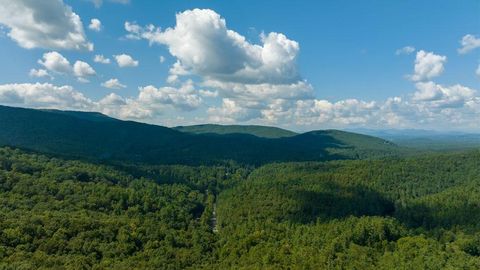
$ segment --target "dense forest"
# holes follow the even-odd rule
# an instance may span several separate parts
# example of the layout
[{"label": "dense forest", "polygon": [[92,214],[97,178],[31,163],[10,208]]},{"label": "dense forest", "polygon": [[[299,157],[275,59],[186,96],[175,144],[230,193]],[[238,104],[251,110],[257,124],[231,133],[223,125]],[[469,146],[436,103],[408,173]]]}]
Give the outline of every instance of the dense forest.
[{"label": "dense forest", "polygon": [[[226,164],[231,161],[238,163],[256,166],[273,162],[300,161],[311,161],[381,157],[397,155],[404,150],[386,140],[360,134],[335,130],[321,130],[297,134],[273,127],[249,126],[225,126],[221,128],[213,125],[188,127],[183,127],[184,132],[172,128],[129,121],[124,121],[108,117],[99,113],[49,110],[38,110],[0,106],[0,146],[11,146],[71,158],[79,158],[93,160],[144,163],[156,165],[161,164],[213,165]],[[193,131],[201,129],[198,135]]]},{"label": "dense forest", "polygon": [[274,163],[256,167],[232,162],[214,166],[156,165],[125,163],[96,164],[86,161],[67,159],[10,148],[0,148],[0,269],[250,269],[480,269],[480,150],[443,154],[427,154],[414,157],[391,157],[361,160],[341,160],[337,161]]}]

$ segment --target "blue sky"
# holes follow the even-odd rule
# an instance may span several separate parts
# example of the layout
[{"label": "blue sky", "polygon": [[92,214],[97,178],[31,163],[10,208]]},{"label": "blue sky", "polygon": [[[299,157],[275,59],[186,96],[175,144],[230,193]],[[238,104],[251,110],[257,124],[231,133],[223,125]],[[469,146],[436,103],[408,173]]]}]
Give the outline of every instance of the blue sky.
[{"label": "blue sky", "polygon": [[[480,131],[480,1],[200,1],[76,0],[16,1],[0,0],[0,58],[0,104],[15,106],[99,111],[115,117],[170,126],[211,122],[224,123],[273,125],[300,130],[328,128],[424,128],[440,130]],[[123,54],[133,57],[120,66],[113,56]],[[93,61],[96,55],[102,55],[111,61],[107,64]],[[100,27],[90,27],[92,18],[100,21]],[[63,58],[69,61],[67,65],[60,65]],[[220,27],[212,32],[212,24]]]}]

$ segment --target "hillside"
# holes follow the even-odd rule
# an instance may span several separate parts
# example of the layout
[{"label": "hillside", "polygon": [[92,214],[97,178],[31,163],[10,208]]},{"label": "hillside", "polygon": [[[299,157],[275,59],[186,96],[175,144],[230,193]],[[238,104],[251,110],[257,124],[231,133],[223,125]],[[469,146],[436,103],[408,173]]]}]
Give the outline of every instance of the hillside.
[{"label": "hillside", "polygon": [[299,134],[292,131],[287,130],[275,127],[252,125],[226,125],[206,124],[201,125],[183,126],[174,127],[174,129],[180,131],[189,133],[200,134],[240,134],[248,134],[253,135],[258,137],[269,138],[274,138],[291,137]]},{"label": "hillside", "polygon": [[[268,164],[257,169],[231,166],[140,165],[123,168],[28,153],[15,149],[0,147],[0,269],[386,269],[479,269],[480,265],[480,210],[480,151],[463,153],[377,160],[350,160],[323,162],[304,162]],[[213,229],[214,208],[216,213],[218,231]]]},{"label": "hillside", "polygon": [[316,131],[290,137],[276,138],[262,138],[246,134],[190,134],[165,127],[134,122],[117,120],[96,114],[37,110],[0,106],[0,145],[17,147],[47,153],[79,158],[116,161],[144,162],[154,164],[205,164],[220,163],[230,160],[246,164],[261,164],[277,161],[307,161],[339,159],[353,159],[396,155],[400,149],[396,146],[382,139],[358,134],[338,131]]}]

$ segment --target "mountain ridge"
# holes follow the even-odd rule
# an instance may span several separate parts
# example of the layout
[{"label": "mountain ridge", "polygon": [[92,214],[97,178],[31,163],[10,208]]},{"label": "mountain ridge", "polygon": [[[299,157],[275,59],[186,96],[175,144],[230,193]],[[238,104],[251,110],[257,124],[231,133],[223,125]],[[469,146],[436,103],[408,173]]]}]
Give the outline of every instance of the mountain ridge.
[{"label": "mountain ridge", "polygon": [[398,153],[399,147],[382,139],[369,136],[341,131],[313,131],[289,137],[273,138],[258,137],[250,134],[190,134],[166,127],[130,121],[117,120],[98,121],[98,114],[56,111],[50,111],[0,106],[0,145],[17,147],[47,153],[101,160],[109,160],[163,164],[204,164],[221,163],[229,160],[244,164],[262,164],[270,162],[293,161],[308,161],[342,159],[351,159],[388,156]]}]

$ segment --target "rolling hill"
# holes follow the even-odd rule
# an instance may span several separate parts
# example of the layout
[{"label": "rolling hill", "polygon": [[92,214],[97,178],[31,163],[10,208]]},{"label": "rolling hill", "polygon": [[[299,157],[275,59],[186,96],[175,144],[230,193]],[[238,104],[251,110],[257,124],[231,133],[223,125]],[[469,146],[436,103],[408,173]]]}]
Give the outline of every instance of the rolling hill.
[{"label": "rolling hill", "polygon": [[0,106],[0,145],[18,147],[24,149],[70,157],[97,160],[140,162],[155,164],[209,164],[220,163],[231,160],[243,164],[261,164],[280,161],[305,161],[343,159],[354,159],[393,155],[398,153],[399,147],[385,140],[370,136],[334,130],[314,131],[294,136],[277,138],[264,138],[246,134],[192,134],[165,127],[129,121],[123,121],[111,118],[98,113],[39,110]]},{"label": "rolling hill", "polygon": [[183,126],[174,127],[174,129],[180,131],[189,133],[200,134],[248,134],[264,138],[274,138],[291,137],[299,134],[292,131],[279,128],[275,127],[254,125],[226,125],[206,124],[201,125]]}]

